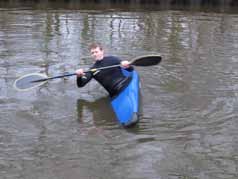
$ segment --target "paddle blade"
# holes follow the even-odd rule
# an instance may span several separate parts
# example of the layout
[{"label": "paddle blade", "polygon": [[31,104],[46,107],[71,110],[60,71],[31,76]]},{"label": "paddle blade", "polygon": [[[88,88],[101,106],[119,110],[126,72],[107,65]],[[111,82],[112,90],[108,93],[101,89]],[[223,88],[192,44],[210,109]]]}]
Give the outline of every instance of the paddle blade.
[{"label": "paddle blade", "polygon": [[132,61],[131,65],[138,66],[151,66],[159,64],[161,62],[162,58],[160,55],[145,55],[147,56],[142,56],[138,57],[133,60]]},{"label": "paddle blade", "polygon": [[28,74],[21,77],[17,79],[14,83],[14,88],[19,91],[26,91],[42,85],[43,84],[47,82],[45,81],[38,83],[34,83],[33,81],[39,80],[47,77],[47,76],[43,74],[33,73],[32,74]]}]

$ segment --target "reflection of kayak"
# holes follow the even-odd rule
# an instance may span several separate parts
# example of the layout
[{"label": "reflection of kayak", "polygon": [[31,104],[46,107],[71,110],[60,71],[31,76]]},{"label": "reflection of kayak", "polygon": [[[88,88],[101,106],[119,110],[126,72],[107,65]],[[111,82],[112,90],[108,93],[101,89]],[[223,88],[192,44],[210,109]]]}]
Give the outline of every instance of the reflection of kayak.
[{"label": "reflection of kayak", "polygon": [[123,70],[124,74],[132,77],[132,79],[128,86],[116,97],[112,99],[111,104],[119,122],[121,124],[126,127],[127,127],[138,122],[139,118],[138,116],[139,108],[139,78],[138,74],[134,69],[132,72],[128,72],[125,70]]}]

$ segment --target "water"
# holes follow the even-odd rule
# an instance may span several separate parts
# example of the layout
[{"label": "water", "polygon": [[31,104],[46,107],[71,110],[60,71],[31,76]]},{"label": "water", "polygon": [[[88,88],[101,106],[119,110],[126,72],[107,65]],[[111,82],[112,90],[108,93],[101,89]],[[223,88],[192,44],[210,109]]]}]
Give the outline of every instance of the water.
[{"label": "water", "polygon": [[[1,7],[0,18],[0,179],[7,179],[66,179],[87,179],[96,178],[109,179],[113,178],[118,179],[182,179],[234,179],[238,177],[238,134],[237,130],[238,102],[237,68],[238,54],[238,15],[234,13],[218,13],[210,11],[151,10],[109,9],[105,11],[100,8],[49,8],[45,9],[43,4],[36,4],[34,8],[17,6],[13,8],[7,6]],[[149,67],[137,67],[141,79],[143,97],[141,120],[135,128],[125,129],[119,126],[112,111],[107,94],[94,80],[83,88],[77,89],[74,77],[54,80],[43,86],[27,92],[18,92],[13,87],[14,80],[28,73],[39,72],[52,76],[73,71],[81,66],[86,67],[93,62],[89,57],[87,46],[94,41],[98,41],[104,44],[107,54],[113,54],[125,59],[130,59],[137,56],[160,52],[164,60],[159,66]]]}]

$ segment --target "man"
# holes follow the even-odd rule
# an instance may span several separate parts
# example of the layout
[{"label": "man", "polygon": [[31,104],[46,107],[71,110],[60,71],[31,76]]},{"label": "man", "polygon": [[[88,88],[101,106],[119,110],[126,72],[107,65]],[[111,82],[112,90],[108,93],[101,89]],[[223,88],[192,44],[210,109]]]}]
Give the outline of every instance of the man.
[{"label": "man", "polygon": [[84,73],[84,69],[80,69],[76,70],[77,78],[77,83],[78,87],[82,87],[85,85],[93,78],[101,84],[108,92],[111,98],[112,97],[117,96],[130,82],[131,78],[123,75],[121,67],[129,71],[133,71],[133,68],[128,61],[122,61],[116,57],[112,56],[104,56],[104,52],[103,48],[100,44],[96,43],[95,43],[91,45],[89,49],[91,54],[95,61],[96,62],[92,65],[91,69],[103,67],[120,64],[121,66],[100,70],[98,70],[94,72],[90,72]]}]

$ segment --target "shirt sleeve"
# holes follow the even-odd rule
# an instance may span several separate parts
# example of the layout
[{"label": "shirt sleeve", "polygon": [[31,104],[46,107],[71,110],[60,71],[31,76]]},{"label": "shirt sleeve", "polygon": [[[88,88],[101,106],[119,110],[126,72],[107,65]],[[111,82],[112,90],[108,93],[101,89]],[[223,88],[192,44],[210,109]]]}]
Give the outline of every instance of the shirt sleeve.
[{"label": "shirt sleeve", "polygon": [[124,69],[130,72],[131,72],[135,69],[134,68],[133,66],[128,67],[130,68],[126,68]]},{"label": "shirt sleeve", "polygon": [[93,76],[91,72],[87,72],[86,74],[85,72],[85,75],[81,77],[77,77],[76,82],[77,80],[77,85],[78,87],[82,87],[86,85],[92,78],[92,76]]}]

